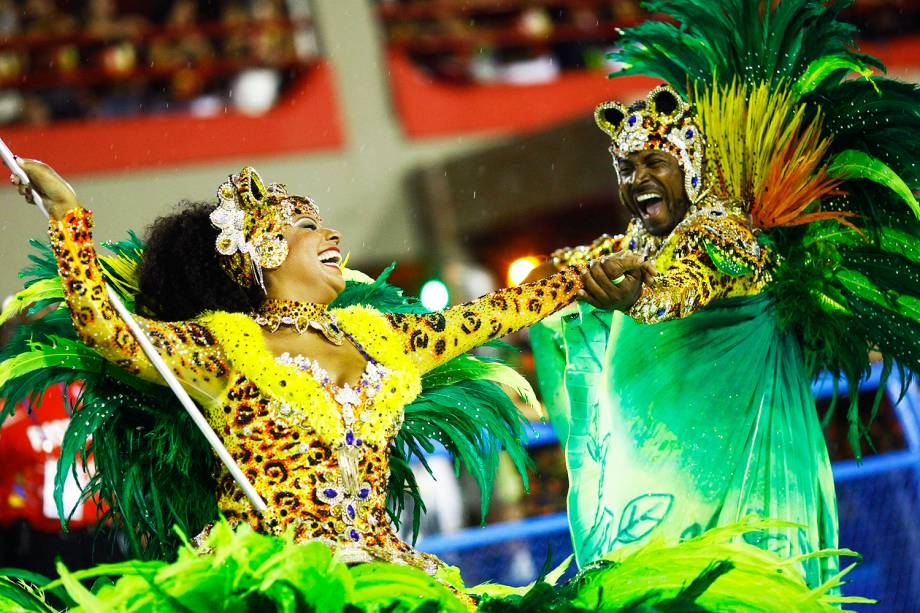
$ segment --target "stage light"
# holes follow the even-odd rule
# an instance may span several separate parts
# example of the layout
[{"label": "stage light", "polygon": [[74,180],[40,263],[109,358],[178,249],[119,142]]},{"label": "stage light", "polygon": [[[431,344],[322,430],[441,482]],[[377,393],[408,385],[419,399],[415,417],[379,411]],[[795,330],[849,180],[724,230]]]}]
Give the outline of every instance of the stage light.
[{"label": "stage light", "polygon": [[420,300],[423,306],[430,311],[438,311],[442,310],[448,306],[450,297],[449,291],[447,285],[439,279],[431,279],[423,284],[420,293]]},{"label": "stage light", "polygon": [[511,263],[508,269],[508,279],[509,285],[514,286],[521,284],[528,275],[540,264],[540,260],[534,256],[526,256],[515,260]]}]

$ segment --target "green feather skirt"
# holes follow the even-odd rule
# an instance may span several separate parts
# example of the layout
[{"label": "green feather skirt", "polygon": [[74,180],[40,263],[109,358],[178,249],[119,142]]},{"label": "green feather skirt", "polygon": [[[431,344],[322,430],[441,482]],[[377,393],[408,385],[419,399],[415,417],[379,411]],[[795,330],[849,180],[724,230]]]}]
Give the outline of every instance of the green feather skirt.
[{"label": "green feather skirt", "polygon": [[[222,521],[210,532],[204,554],[185,540],[175,561],[128,561],[72,572],[59,563],[60,578],[54,581],[23,571],[0,569],[0,610],[37,612],[72,611],[283,612],[345,613],[349,612],[524,611],[571,612],[594,611],[674,612],[705,611],[809,612],[830,611],[842,603],[870,601],[832,595],[847,570],[817,589],[809,589],[793,564],[743,542],[738,536],[772,527],[776,522],[750,519],[742,523],[713,530],[672,547],[657,540],[623,550],[590,565],[566,583],[556,584],[565,567],[544,574],[533,584],[520,588],[489,584],[465,589],[455,568],[433,578],[416,569],[382,562],[349,566],[337,560],[323,543],[295,544],[284,538],[262,535],[245,526],[235,530]],[[814,555],[837,555],[850,552],[833,551]]]}]

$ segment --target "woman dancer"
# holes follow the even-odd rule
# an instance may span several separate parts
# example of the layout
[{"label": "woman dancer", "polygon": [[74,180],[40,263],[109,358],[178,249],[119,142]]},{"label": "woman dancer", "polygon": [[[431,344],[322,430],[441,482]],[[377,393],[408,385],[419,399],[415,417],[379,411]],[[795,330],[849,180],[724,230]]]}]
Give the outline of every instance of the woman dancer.
[{"label": "woman dancer", "polygon": [[[428,315],[382,314],[364,306],[335,311],[326,308],[344,288],[338,232],[324,226],[312,200],[288,194],[281,184],[264,184],[254,169],[248,167],[219,186],[217,207],[192,207],[155,225],[141,267],[139,304],[165,321],[142,319],[141,324],[191,394],[204,409],[210,423],[269,505],[268,512],[258,515],[225,471],[218,480],[219,511],[230,521],[246,521],[259,530],[279,534],[291,528],[295,541],[325,540],[347,560],[359,563],[375,559],[412,564],[433,574],[439,566],[435,559],[415,551],[396,537],[385,511],[389,442],[400,426],[403,408],[419,393],[421,375],[474,347],[535,322],[573,300],[589,268],[570,268],[538,284],[500,291],[468,304]],[[68,305],[81,340],[109,361],[140,377],[157,383],[160,378],[106,298],[91,235],[92,215],[80,206],[73,191],[52,169],[36,161],[23,161],[23,167],[48,205],[52,243]],[[639,267],[639,259],[629,254],[620,260],[623,270],[608,262],[614,277]]]}]

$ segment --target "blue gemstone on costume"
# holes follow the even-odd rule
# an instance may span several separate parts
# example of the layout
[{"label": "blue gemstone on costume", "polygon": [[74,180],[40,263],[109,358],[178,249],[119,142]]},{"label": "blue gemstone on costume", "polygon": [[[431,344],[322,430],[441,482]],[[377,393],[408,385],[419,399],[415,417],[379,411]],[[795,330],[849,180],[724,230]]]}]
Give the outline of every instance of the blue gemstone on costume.
[{"label": "blue gemstone on costume", "polygon": [[691,183],[693,187],[697,187],[699,183],[699,180],[697,176],[693,176],[691,180]]},{"label": "blue gemstone on costume", "polygon": [[337,491],[331,488],[326,488],[323,492],[326,497],[331,498],[335,498],[337,495]]},{"label": "blue gemstone on costume", "polygon": [[366,499],[369,496],[370,492],[369,488],[361,488],[358,493],[358,497],[362,499]]},{"label": "blue gemstone on costume", "polygon": [[353,445],[355,440],[355,438],[353,432],[349,430],[346,434],[345,439],[346,443],[349,445]]},{"label": "blue gemstone on costume", "polygon": [[635,115],[631,115],[628,121],[629,126],[633,126],[637,120],[637,116]]},{"label": "blue gemstone on costume", "polygon": [[666,312],[664,308],[659,308],[657,312],[657,316],[660,317],[664,316],[665,312]]},{"label": "blue gemstone on costume", "polygon": [[357,439],[356,444],[358,446],[362,446],[363,444],[363,442],[361,438]]},{"label": "blue gemstone on costume", "polygon": [[351,505],[349,504],[346,509],[347,513],[352,520],[356,517],[356,512],[355,508]]},{"label": "blue gemstone on costume", "polygon": [[686,138],[692,138],[694,133],[692,129],[688,129],[686,132]]},{"label": "blue gemstone on costume", "polygon": [[360,534],[354,529],[352,529],[349,533],[350,537],[355,541],[358,541],[360,538]]},{"label": "blue gemstone on costume", "polygon": [[629,244],[629,248],[633,250],[636,246],[636,244],[635,240],[631,240]]}]

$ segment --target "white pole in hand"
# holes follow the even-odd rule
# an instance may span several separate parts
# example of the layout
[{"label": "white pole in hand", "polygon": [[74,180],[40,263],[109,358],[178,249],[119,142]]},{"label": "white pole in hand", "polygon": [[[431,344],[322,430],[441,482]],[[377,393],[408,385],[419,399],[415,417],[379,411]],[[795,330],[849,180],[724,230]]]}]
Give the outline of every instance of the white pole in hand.
[{"label": "white pole in hand", "polygon": [[[202,415],[195,404],[144,332],[110,285],[106,283],[107,294],[110,302],[122,319],[128,326],[149,359],[176,396],[194,422],[243,491],[255,509],[261,513],[267,509],[266,505],[248,479]],[[6,165],[25,185],[29,185],[29,179],[6,144],[0,138],[0,155]],[[33,200],[47,218],[48,213],[39,194],[32,189]]]},{"label": "white pole in hand", "polygon": [[[13,174],[17,176],[24,185],[28,185],[30,182],[28,177],[19,165],[11,151],[0,137],[0,154],[5,164]],[[36,205],[47,219],[49,215],[45,208],[41,197],[33,190],[34,201]]]}]

